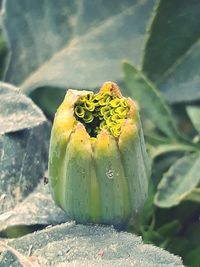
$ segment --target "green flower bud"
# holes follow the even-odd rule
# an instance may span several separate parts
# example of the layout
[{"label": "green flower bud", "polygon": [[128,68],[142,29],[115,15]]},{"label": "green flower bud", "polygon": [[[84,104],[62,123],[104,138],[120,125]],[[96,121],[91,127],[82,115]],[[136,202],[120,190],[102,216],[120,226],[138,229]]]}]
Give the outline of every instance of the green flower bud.
[{"label": "green flower bud", "polygon": [[52,130],[51,136],[49,158],[49,178],[51,191],[55,201],[61,208],[67,212],[70,217],[80,223],[96,223],[111,224],[121,226],[126,225],[130,219],[135,217],[139,211],[143,206],[147,196],[148,187],[149,167],[137,105],[132,99],[123,97],[117,85],[111,82],[107,82],[102,87],[99,93],[95,94],[87,91],[68,90],[66,97],[56,113]]}]

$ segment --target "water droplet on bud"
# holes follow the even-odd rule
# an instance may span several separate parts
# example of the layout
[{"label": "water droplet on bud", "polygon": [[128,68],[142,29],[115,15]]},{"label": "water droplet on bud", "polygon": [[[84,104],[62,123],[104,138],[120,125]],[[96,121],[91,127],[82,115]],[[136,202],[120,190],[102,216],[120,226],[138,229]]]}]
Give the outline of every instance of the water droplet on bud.
[{"label": "water droplet on bud", "polygon": [[107,178],[112,179],[113,179],[114,175],[114,174],[113,170],[109,169],[108,170],[107,168],[106,173]]}]

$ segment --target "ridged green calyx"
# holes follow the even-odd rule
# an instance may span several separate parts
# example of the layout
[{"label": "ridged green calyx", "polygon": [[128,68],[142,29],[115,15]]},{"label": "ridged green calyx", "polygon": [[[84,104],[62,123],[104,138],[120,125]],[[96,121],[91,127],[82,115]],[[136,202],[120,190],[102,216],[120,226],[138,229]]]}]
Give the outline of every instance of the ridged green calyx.
[{"label": "ridged green calyx", "polygon": [[70,217],[80,223],[98,223],[118,225],[125,225],[130,219],[134,217],[143,206],[146,199],[148,187],[149,166],[137,105],[132,99],[123,97],[117,85],[111,82],[106,82],[97,94],[87,91],[68,90],[65,98],[63,102],[56,113],[52,130],[51,137],[49,157],[49,178],[51,191],[54,199],[59,206],[68,213]]}]

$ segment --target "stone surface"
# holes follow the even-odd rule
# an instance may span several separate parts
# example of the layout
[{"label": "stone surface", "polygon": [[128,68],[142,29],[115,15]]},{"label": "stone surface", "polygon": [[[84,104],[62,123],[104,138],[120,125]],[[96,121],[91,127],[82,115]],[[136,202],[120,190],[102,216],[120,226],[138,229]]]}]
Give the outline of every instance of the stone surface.
[{"label": "stone surface", "polygon": [[23,201],[19,203],[12,209],[0,215],[0,235],[1,237],[1,232],[11,228],[14,229],[14,227],[20,226],[25,225],[23,226],[42,225],[52,225],[62,223],[68,221],[69,219],[65,212],[58,207],[53,200],[49,190],[49,186],[42,181],[38,185],[36,189],[26,197]]},{"label": "stone surface", "polygon": [[50,131],[49,123],[40,109],[27,97],[21,93],[19,89],[11,85],[3,83],[0,83],[0,214],[12,208],[26,197],[35,187],[43,175],[47,167],[48,148]]},{"label": "stone surface", "polygon": [[0,248],[3,247],[7,250],[11,249],[13,251],[17,250],[16,254],[20,255],[19,258],[26,259],[27,262],[31,260],[31,263],[41,267],[57,266],[61,267],[63,266],[84,267],[88,266],[92,267],[103,266],[117,266],[130,267],[128,266],[146,267],[183,266],[182,262],[180,258],[152,245],[148,245],[143,243],[141,238],[129,233],[116,231],[111,227],[87,225],[77,225],[73,222],[72,222],[52,227],[48,227],[47,229],[33,233],[9,242],[5,245],[0,244]]}]

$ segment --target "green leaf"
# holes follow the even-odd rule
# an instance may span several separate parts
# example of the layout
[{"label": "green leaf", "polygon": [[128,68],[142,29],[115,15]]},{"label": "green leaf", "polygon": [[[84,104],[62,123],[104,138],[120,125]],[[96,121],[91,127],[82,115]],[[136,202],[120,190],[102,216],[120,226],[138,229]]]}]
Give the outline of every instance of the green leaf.
[{"label": "green leaf", "polygon": [[197,247],[189,252],[186,256],[185,259],[185,263],[189,265],[190,266],[195,267],[199,267],[200,259],[200,246]]},{"label": "green leaf", "polygon": [[[152,179],[154,187],[154,191],[156,191],[157,186],[161,179],[164,173],[169,169],[172,164],[182,156],[180,152],[172,152],[174,153],[162,154],[159,157],[153,158],[153,162],[152,175]],[[151,156],[151,152],[150,150],[150,154]]]},{"label": "green leaf", "polygon": [[184,263],[185,263],[184,258],[185,260],[185,257],[189,251],[190,249],[190,242],[186,239],[188,238],[182,237],[174,237],[168,245],[167,248],[167,250],[172,252],[172,250],[174,254],[179,255],[183,258]]},{"label": "green leaf", "polygon": [[21,201],[34,189],[46,170],[47,166],[48,147],[50,131],[49,124],[42,112],[31,100],[20,92],[19,89],[9,84],[0,83],[0,162],[0,213],[7,211]]},{"label": "green leaf", "polygon": [[152,159],[154,159],[159,156],[165,154],[173,152],[194,152],[195,150],[196,149],[192,146],[184,144],[178,143],[174,143],[176,144],[164,144],[156,146],[155,147],[151,146],[149,153]]},{"label": "green leaf", "polygon": [[46,87],[42,87],[44,88],[39,88],[34,91],[30,94],[31,99],[40,107],[51,120],[53,120],[55,114],[60,104],[63,100],[66,93],[66,90],[65,90],[58,88]]},{"label": "green leaf", "polygon": [[18,1],[8,0],[4,2],[3,24],[11,49],[9,62],[6,73],[5,80],[11,82],[20,86],[24,92],[28,93],[34,89],[43,86],[68,87],[93,89],[107,80],[120,81],[120,61],[125,58],[132,58],[137,66],[141,64],[145,40],[145,33],[153,6],[153,0],[134,1],[126,0],[107,1],[107,0],[100,1],[86,0],[85,1],[61,0],[56,1],[56,9],[54,0],[44,1],[46,0],[36,1],[29,0],[23,1]]},{"label": "green leaf", "polygon": [[[198,219],[199,212],[198,212],[199,210],[197,209],[196,215],[197,221],[196,219],[196,223],[192,223],[192,221],[188,226],[185,233],[185,237],[189,243],[189,247],[190,249],[194,249],[195,247],[199,246],[200,227],[199,218]],[[199,206],[198,207],[199,209]]]},{"label": "green leaf", "polygon": [[5,65],[7,53],[7,46],[2,34],[2,30],[0,28],[0,79],[2,79],[3,73],[3,72]]},{"label": "green leaf", "polygon": [[186,109],[189,116],[194,126],[200,135],[200,107],[198,106],[187,106]]},{"label": "green leaf", "polygon": [[176,161],[170,168],[167,173],[164,174],[162,179],[158,186],[157,192],[155,195],[154,203],[158,206],[168,208],[179,204],[183,200],[184,196],[192,191],[198,184],[200,180],[199,172],[200,166],[200,157],[198,153],[193,153],[182,158]]},{"label": "green leaf", "polygon": [[123,66],[124,76],[124,80],[127,94],[138,101],[142,114],[147,118],[152,121],[157,128],[161,131],[168,137],[172,139],[177,139],[177,134],[176,129],[170,112],[167,106],[162,98],[159,94],[155,87],[144,75],[144,74],[128,63],[124,63]]},{"label": "green leaf", "polygon": [[181,200],[187,201],[185,200],[187,200],[195,202],[200,203],[200,188],[194,188],[193,190],[188,193],[186,193],[186,194],[182,196]]},{"label": "green leaf", "polygon": [[163,242],[163,238],[162,235],[157,232],[158,231],[152,230],[147,230],[149,231],[144,232],[146,231],[143,231],[143,239],[145,243],[149,243],[156,244],[158,246]]},{"label": "green leaf", "polygon": [[150,218],[152,218],[154,211],[153,198],[154,200],[154,190],[152,180],[149,181],[148,193],[148,197],[146,201],[142,210],[140,211],[138,221],[139,219],[139,227],[141,226],[145,226],[149,224]]},{"label": "green leaf", "polygon": [[35,231],[34,230],[33,228],[28,226],[22,225],[17,225],[14,227],[7,228],[7,230],[5,231],[0,232],[0,238],[17,238],[30,233],[31,232]]},{"label": "green leaf", "polygon": [[197,0],[193,0],[189,1],[185,0],[181,1],[177,0],[159,0],[152,16],[152,20],[146,45],[142,68],[147,74],[156,84],[169,102],[175,102],[195,100],[200,99],[200,79],[199,75],[200,69],[200,19],[200,2]]},{"label": "green leaf", "polygon": [[[73,222],[60,225],[30,234],[18,239],[5,242],[0,240],[0,249],[5,254],[1,255],[1,261],[5,260],[5,255],[9,250],[19,261],[23,261],[25,266],[31,266],[31,259],[35,266],[41,266],[45,267],[52,266],[89,266],[93,267],[110,266],[122,267],[127,266],[136,266],[141,267],[145,266],[150,267],[167,265],[165,266],[183,266],[180,258],[160,249],[154,246],[144,244],[140,238],[133,234],[115,231],[112,227],[81,225],[77,225]],[[8,263],[10,256],[8,257],[7,258]]]},{"label": "green leaf", "polygon": [[158,233],[164,237],[168,239],[168,238],[173,237],[174,237],[174,236],[180,228],[180,222],[177,220],[173,220],[175,221],[172,221],[168,223],[163,225],[158,229],[157,230]]}]

